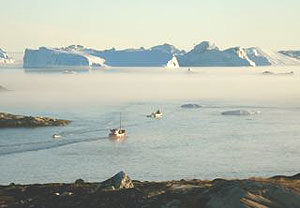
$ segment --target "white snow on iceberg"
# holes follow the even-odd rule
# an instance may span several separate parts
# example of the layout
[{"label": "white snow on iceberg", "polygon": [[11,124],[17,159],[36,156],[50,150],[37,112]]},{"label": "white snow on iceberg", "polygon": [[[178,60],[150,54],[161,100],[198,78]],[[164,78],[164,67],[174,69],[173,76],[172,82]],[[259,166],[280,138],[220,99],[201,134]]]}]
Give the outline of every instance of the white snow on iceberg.
[{"label": "white snow on iceberg", "polygon": [[180,68],[180,66],[177,59],[175,55],[174,55],[170,61],[169,60],[166,66],[166,68],[171,68],[169,69],[176,68]]},{"label": "white snow on iceberg", "polygon": [[26,49],[23,61],[24,68],[35,68],[47,67],[70,66],[105,66],[105,60],[99,57],[94,56],[87,53],[82,52],[82,46],[73,45],[68,47],[62,48],[54,48],[40,47],[38,50]]},{"label": "white snow on iceberg", "polygon": [[8,55],[4,50],[0,48],[0,62],[1,66],[3,64],[13,64],[14,62],[12,58],[8,56]]},{"label": "white snow on iceberg", "polygon": [[228,49],[223,51],[218,48],[215,44],[208,41],[205,41],[195,46],[190,52],[183,55],[177,56],[178,60],[180,66],[255,66],[255,63],[247,57],[247,55],[244,49],[237,47]]}]

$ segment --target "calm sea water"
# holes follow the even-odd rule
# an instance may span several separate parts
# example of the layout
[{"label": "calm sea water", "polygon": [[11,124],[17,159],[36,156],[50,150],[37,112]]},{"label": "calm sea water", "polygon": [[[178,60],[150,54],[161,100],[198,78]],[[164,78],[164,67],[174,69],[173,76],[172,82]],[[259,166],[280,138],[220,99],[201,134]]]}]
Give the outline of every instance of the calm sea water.
[{"label": "calm sea water", "polygon": [[[51,73],[25,72],[21,69],[7,68],[0,68],[0,84],[12,91],[0,93],[0,111],[18,114],[37,115],[68,119],[73,121],[70,126],[23,129],[0,129],[0,184],[25,183],[72,182],[79,178],[92,182],[104,180],[121,170],[127,172],[133,179],[158,181],[176,179],[210,179],[218,177],[234,178],[239,177],[244,178],[254,176],[270,176],[280,174],[293,175],[300,171],[300,95],[300,78],[296,67],[284,68],[195,68],[193,73],[187,73],[185,69],[178,71],[169,71],[157,68],[118,68],[71,74],[59,72]],[[110,128],[118,126],[120,112],[122,112],[123,124],[128,133],[128,138],[118,142],[109,140],[107,136]],[[223,111],[240,109],[260,111],[261,114],[250,116],[221,116]],[[272,76],[260,75],[265,70],[280,72],[295,71],[295,76]],[[165,115],[159,120],[146,118],[146,115],[160,108]],[[195,103],[203,106],[198,109],[184,109],[179,106],[186,103]],[[62,134],[62,138],[54,141],[51,136],[56,133]]]}]

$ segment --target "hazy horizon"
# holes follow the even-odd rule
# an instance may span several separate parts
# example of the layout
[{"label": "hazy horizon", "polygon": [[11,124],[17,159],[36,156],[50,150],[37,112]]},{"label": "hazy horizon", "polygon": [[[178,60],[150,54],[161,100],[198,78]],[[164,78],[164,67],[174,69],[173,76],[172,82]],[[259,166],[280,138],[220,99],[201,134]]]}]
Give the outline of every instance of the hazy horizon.
[{"label": "hazy horizon", "polygon": [[98,1],[94,0],[80,1],[60,0],[44,1],[33,0],[19,1],[15,0],[5,1],[0,0],[0,17],[3,21],[0,42],[0,47],[8,51],[22,52],[26,48],[36,48],[42,46],[59,47],[78,44],[97,49],[105,49],[114,47],[119,49],[144,47],[148,48],[159,44],[168,43],[176,46],[181,49],[189,50],[196,44],[204,40],[209,40],[216,43],[221,49],[236,46],[247,47],[256,46],[275,50],[294,49],[300,49],[300,28],[296,26],[300,16],[298,11],[300,7],[300,2],[295,0],[281,1],[267,0],[262,2],[257,0],[249,1],[241,1],[233,0],[223,1],[219,0],[201,1],[191,0],[187,1],[173,0],[160,1],[156,0],[149,2],[133,0],[129,2],[122,0],[111,1],[103,0]]}]

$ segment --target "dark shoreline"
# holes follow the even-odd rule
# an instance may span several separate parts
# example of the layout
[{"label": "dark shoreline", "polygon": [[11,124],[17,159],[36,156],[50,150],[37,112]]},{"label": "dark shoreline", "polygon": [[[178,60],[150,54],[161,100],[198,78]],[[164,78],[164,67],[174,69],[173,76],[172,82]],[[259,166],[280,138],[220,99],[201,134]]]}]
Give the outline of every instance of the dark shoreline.
[{"label": "dark shoreline", "polygon": [[7,186],[0,186],[0,207],[41,207],[48,208],[70,207],[74,208],[119,207],[126,207],[130,208],[141,207],[155,207],[166,208],[185,207],[189,208],[198,207],[220,207],[224,208],[247,207],[256,208],[269,207],[280,208],[278,207],[290,208],[295,208],[300,207],[300,174],[293,176],[276,176],[269,178],[252,178],[240,180],[236,179],[232,180],[219,179],[211,180],[179,180],[160,182],[138,181],[130,179],[124,172],[120,172],[111,178],[103,182],[95,183],[86,183],[81,178],[70,184],[59,183],[43,184],[21,185],[11,184]]},{"label": "dark shoreline", "polygon": [[35,117],[31,116],[15,115],[13,114],[0,112],[0,128],[29,128],[38,127],[57,126],[64,126],[70,124],[71,122],[70,120],[56,119],[51,118],[47,117]]}]

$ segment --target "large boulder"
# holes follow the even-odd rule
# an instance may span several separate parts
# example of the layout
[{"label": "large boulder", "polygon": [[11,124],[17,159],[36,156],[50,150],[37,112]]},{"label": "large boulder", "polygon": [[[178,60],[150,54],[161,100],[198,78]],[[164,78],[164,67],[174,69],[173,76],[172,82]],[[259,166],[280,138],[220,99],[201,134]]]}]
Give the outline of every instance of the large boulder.
[{"label": "large boulder", "polygon": [[102,189],[112,190],[129,189],[134,188],[134,186],[131,179],[130,178],[125,172],[121,171],[115,175],[107,180],[101,183],[99,187],[98,186],[98,190],[104,190]]}]

